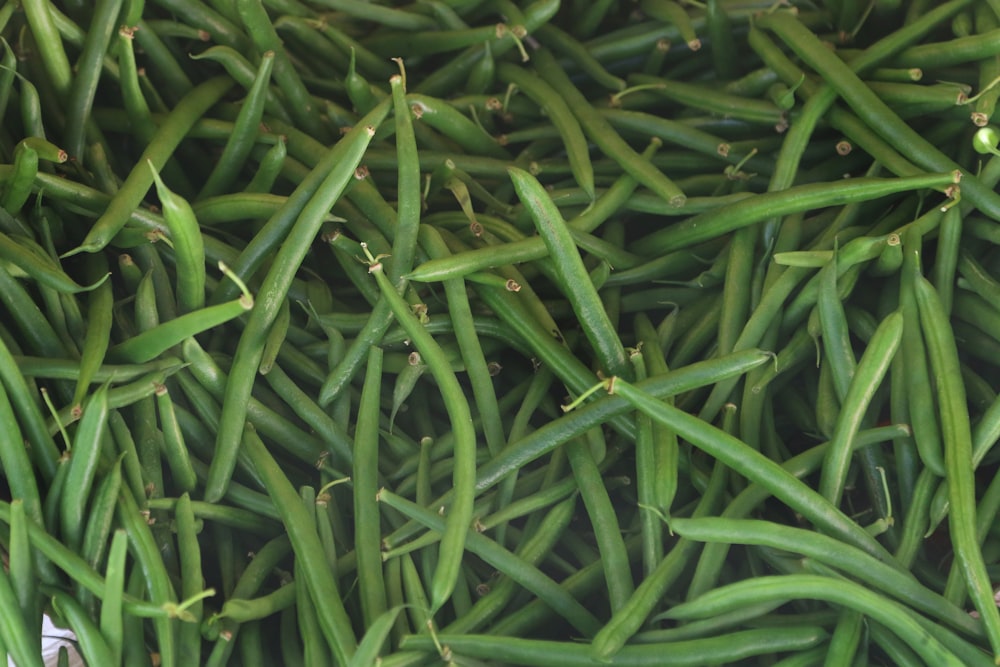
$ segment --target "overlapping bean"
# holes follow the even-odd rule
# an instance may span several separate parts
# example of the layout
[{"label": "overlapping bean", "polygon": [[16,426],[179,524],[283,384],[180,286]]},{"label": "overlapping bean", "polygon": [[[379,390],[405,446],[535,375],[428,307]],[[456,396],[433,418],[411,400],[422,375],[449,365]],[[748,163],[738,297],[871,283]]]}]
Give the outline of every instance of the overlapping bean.
[{"label": "overlapping bean", "polygon": [[1000,507],[1000,298],[1000,154],[994,116],[1000,89],[997,2],[684,0],[428,0],[416,3],[285,0],[23,0],[0,5],[0,546],[0,658],[37,666],[43,613],[74,632],[87,665],[642,665],[665,664],[1000,664],[1000,536],[993,527]]}]

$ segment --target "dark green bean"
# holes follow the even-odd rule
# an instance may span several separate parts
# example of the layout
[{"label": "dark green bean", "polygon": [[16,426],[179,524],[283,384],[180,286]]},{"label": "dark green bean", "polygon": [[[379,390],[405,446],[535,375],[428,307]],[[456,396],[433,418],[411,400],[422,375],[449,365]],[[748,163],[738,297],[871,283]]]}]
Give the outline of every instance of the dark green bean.
[{"label": "dark green bean", "polygon": [[82,243],[68,254],[83,252],[96,252],[105,247],[116,233],[125,225],[132,211],[138,207],[154,179],[147,162],[151,162],[156,170],[162,169],[167,160],[194,123],[232,87],[233,83],[228,77],[216,77],[197,86],[178,104],[158,129],[119,191],[114,196],[105,211],[91,229]]},{"label": "dark green bean", "polygon": [[329,209],[346,187],[375,132],[376,127],[390,108],[386,101],[374,110],[330,151],[329,162],[338,166],[327,175],[314,170],[309,187],[304,182],[296,191],[302,193],[294,208],[301,212],[280,248],[258,294],[259,303],[250,316],[237,348],[226,392],[217,440],[217,454],[212,463],[204,497],[211,501],[221,497],[232,473],[241,436],[247,403],[261,356],[264,338],[278,311],[294,276]]}]

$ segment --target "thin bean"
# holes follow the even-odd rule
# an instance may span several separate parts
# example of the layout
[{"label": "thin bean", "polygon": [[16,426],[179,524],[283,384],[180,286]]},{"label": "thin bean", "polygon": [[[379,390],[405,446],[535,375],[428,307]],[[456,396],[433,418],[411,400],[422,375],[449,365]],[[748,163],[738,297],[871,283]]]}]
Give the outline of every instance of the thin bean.
[{"label": "thin bean", "polygon": [[61,495],[60,506],[61,536],[72,549],[79,549],[82,542],[84,531],[84,514],[95,477],[103,440],[106,436],[106,428],[108,412],[108,385],[102,385],[85,405],[75,437],[64,490]]},{"label": "thin bean", "polygon": [[[778,498],[787,503],[819,526],[863,550],[879,560],[892,563],[892,557],[862,529],[816,492],[803,484],[774,462],[748,447],[737,439],[665,403],[653,399],[650,394],[617,379],[612,389],[652,418],[675,430],[682,437],[739,471],[748,478],[765,486]],[[619,385],[625,388],[624,392],[619,391]]]},{"label": "thin bean", "polygon": [[83,49],[70,84],[67,102],[65,141],[69,153],[78,159],[83,156],[84,126],[89,118],[101,72],[100,64],[109,46],[123,0],[104,0],[95,3]]},{"label": "thin bean", "polygon": [[[852,108],[858,116],[917,165],[929,170],[948,171],[956,169],[957,165],[929,142],[909,127],[837,57],[824,48],[816,36],[795,19],[780,12],[770,15],[758,24],[774,31],[807,63],[814,67]],[[963,196],[975,204],[986,214],[1000,219],[1000,197],[975,178],[963,172]]]},{"label": "thin bean", "polygon": [[267,92],[275,59],[274,52],[267,51],[262,54],[260,64],[254,79],[234,124],[233,131],[212,171],[201,188],[197,197],[200,200],[213,195],[221,194],[228,189],[237,178],[239,171],[254,145],[267,99]]},{"label": "thin bean", "polygon": [[[476,488],[480,491],[485,490],[507,475],[555,448],[559,444],[584,433],[594,426],[607,422],[612,416],[625,413],[630,410],[632,404],[620,397],[610,396],[602,398],[575,410],[541,427],[519,441],[510,443],[506,449],[479,470]],[[637,384],[639,388],[660,399],[679,394],[694,388],[714,383],[725,377],[742,375],[751,369],[764,363],[771,358],[769,354],[756,350],[749,350],[710,361],[700,361]]]},{"label": "thin bean", "polygon": [[590,343],[593,347],[605,371],[617,375],[632,376],[631,368],[627,360],[624,349],[597,293],[589,279],[572,237],[556,207],[536,179],[526,172],[512,167],[509,172],[519,197],[531,212],[537,228],[547,247],[556,272]]},{"label": "thin bean", "polygon": [[28,0],[21,5],[36,44],[40,59],[59,98],[64,101],[71,90],[73,78],[72,69],[63,46],[62,39],[57,30],[48,4],[39,0]]},{"label": "thin bean", "polygon": [[558,131],[564,143],[570,167],[578,184],[591,199],[595,199],[593,168],[591,164],[586,138],[580,125],[567,104],[543,79],[514,65],[501,63],[496,70],[502,81],[515,85],[541,107]]},{"label": "thin bean", "polygon": [[798,185],[780,191],[768,192],[705,212],[649,235],[635,244],[647,254],[663,253],[697,244],[735,230],[770,218],[827,206],[834,206],[870,200],[900,192],[926,188],[944,188],[955,183],[956,174],[950,173],[924,175],[891,179],[871,178],[850,178],[839,182]]},{"label": "thin bean", "polygon": [[926,279],[918,278],[916,285],[916,297],[922,327],[932,368],[938,383],[937,390],[944,450],[946,477],[949,487],[948,498],[951,506],[949,523],[953,547],[958,561],[961,565],[970,597],[980,613],[996,659],[1000,660],[1000,613],[993,601],[992,590],[976,536],[974,482],[972,459],[972,439],[964,388],[959,368],[956,344],[951,334],[943,305],[930,283]]},{"label": "thin bean", "polygon": [[337,589],[332,573],[326,566],[323,548],[308,514],[294,488],[252,428],[248,424],[243,442],[279,512],[288,533],[302,571],[302,579],[311,592],[323,633],[338,664],[347,664],[356,646],[350,622]]},{"label": "thin bean", "polygon": [[253,310],[238,344],[226,390],[217,442],[217,454],[211,465],[205,496],[210,502],[223,496],[235,464],[249,397],[262,353],[263,342],[286,294],[294,276],[327,213],[346,187],[378,125],[390,108],[387,102],[378,107],[336,144],[329,154],[330,162],[337,165],[319,184],[320,173],[314,170],[315,178],[307,188],[305,182],[296,189],[303,192],[293,209],[301,212],[277,253],[258,293],[259,305]]},{"label": "thin bean", "polygon": [[196,311],[204,306],[205,283],[206,277],[204,243],[198,221],[190,204],[182,197],[171,191],[163,181],[150,160],[149,164],[163,211],[164,219],[168,227],[177,270],[177,290],[178,308],[181,314]]},{"label": "thin bean", "polygon": [[944,622],[958,630],[976,635],[981,634],[981,627],[960,608],[922,585],[908,572],[900,571],[830,537],[807,530],[754,519],[731,519],[719,517],[707,517],[698,519],[676,519],[671,522],[672,529],[688,539],[724,544],[749,544],[766,546],[798,553],[840,570]]},{"label": "thin bean", "polygon": [[[624,606],[618,610],[595,637],[591,648],[592,654],[602,661],[612,659],[623,650],[623,645],[632,637],[660,603],[667,591],[682,575],[687,564],[700,547],[688,540],[679,540],[651,574],[643,580]],[[721,461],[716,461],[711,477],[694,511],[694,516],[701,516],[714,512],[722,497],[729,475],[727,469]]]},{"label": "thin bean", "polygon": [[172,482],[182,492],[192,492],[197,484],[197,480],[177,417],[175,413],[173,403],[166,385],[158,385],[154,391],[163,437],[163,451],[172,475]]},{"label": "thin bean", "polygon": [[[645,667],[663,664],[666,655],[671,664],[679,667],[740,661],[759,655],[788,651],[804,651],[826,640],[827,632],[819,627],[805,626],[774,629],[744,630],[714,637],[625,647],[618,654],[601,663],[620,667]],[[504,660],[516,664],[543,667],[556,664],[572,667],[596,664],[589,648],[586,644],[486,635],[439,634],[437,640],[457,657]],[[401,648],[432,650],[434,646],[431,637],[412,635],[404,639]]]},{"label": "thin bean", "polygon": [[828,577],[808,574],[757,577],[721,587],[705,594],[694,600],[673,607],[667,614],[672,619],[695,619],[766,600],[816,599],[830,602],[863,612],[890,628],[919,652],[924,659],[934,664],[958,666],[964,664],[956,656],[900,606],[848,580],[832,580]]},{"label": "thin bean", "polygon": [[244,193],[270,193],[273,189],[275,183],[285,164],[287,155],[287,141],[280,136],[275,145],[269,148],[259,160],[257,171],[244,189]]},{"label": "thin bean", "polygon": [[358,560],[358,582],[365,625],[369,626],[387,610],[385,583],[383,577],[381,561],[381,516],[377,497],[378,489],[379,438],[378,427],[382,369],[382,350],[378,347],[372,347],[369,352],[364,384],[360,400],[354,441],[352,478],[353,484],[355,537],[354,542]]},{"label": "thin bean", "polygon": [[638,154],[622,140],[605,118],[595,110],[558,65],[554,57],[545,50],[540,50],[535,53],[536,68],[543,79],[565,100],[586,134],[603,152],[620,164],[622,168],[640,183],[648,187],[674,207],[680,207],[684,205],[686,197],[675,184],[649,162]]},{"label": "thin bean", "polygon": [[153,184],[153,176],[146,162],[152,162],[155,169],[161,169],[194,123],[232,87],[233,81],[227,77],[215,77],[195,87],[177,105],[159,127],[119,190],[112,198],[106,210],[94,224],[81,244],[66,254],[75,254],[79,252],[96,252],[105,247],[127,222],[133,210],[138,208],[149,187]]},{"label": "thin bean", "polygon": [[247,294],[235,300],[199,309],[162,323],[112,347],[107,353],[111,359],[129,363],[140,363],[149,362],[186,339],[233,319],[253,308],[254,300]]},{"label": "thin bean", "polygon": [[127,551],[127,533],[123,530],[116,530],[111,542],[105,574],[105,588],[102,600],[99,622],[99,631],[106,641],[112,658],[110,665],[122,665],[125,627],[122,618],[122,599],[124,595]]},{"label": "thin bean", "polygon": [[[59,591],[52,596],[53,608],[59,616],[65,619],[76,638],[82,655],[88,664],[111,665],[115,664],[114,655],[100,629],[94,622],[80,603],[66,593]],[[24,665],[31,664],[25,661]]]},{"label": "thin bean", "polygon": [[11,512],[10,531],[7,558],[7,567],[11,586],[19,606],[18,612],[27,622],[32,635],[30,639],[37,645],[41,641],[39,625],[34,621],[41,615],[41,605],[37,593],[38,578],[34,564],[37,557],[33,552],[27,532],[27,523],[30,519],[26,516],[23,502],[15,499],[11,504]]},{"label": "thin bean", "polygon": [[441,390],[455,435],[455,456],[453,477],[454,495],[440,549],[439,564],[436,570],[432,587],[432,610],[437,611],[449,597],[457,581],[466,535],[470,529],[474,495],[475,469],[475,435],[472,425],[472,419],[465,397],[439,345],[424,330],[404,300],[398,294],[378,263],[370,267],[379,285],[382,295],[398,321],[410,336],[416,349],[421,353]]},{"label": "thin bean", "polygon": [[401,276],[408,273],[412,267],[415,254],[422,206],[420,186],[420,168],[411,112],[405,97],[405,80],[402,75],[393,77],[390,81],[393,102],[398,170],[397,186],[398,196],[396,233],[392,248],[392,260],[389,267],[389,277],[395,283],[399,283]]},{"label": "thin bean", "polygon": [[820,479],[819,490],[833,505],[839,505],[846,478],[851,450],[850,440],[856,436],[858,429],[876,391],[887,371],[901,340],[903,323],[903,314],[897,310],[883,320],[858,363],[857,369],[848,386],[832,437]]},{"label": "thin bean", "polygon": [[[600,627],[599,621],[584,606],[564,591],[547,576],[533,566],[529,565],[485,536],[472,532],[467,536],[466,547],[470,550],[544,600],[578,630],[588,636],[592,636]],[[384,489],[378,494],[381,501],[434,530],[441,531],[446,528],[444,518]]]},{"label": "thin bean", "polygon": [[[117,512],[119,521],[128,534],[129,542],[138,564],[138,568],[143,574],[150,602],[165,609],[170,609],[176,607],[176,595],[168,574],[165,563],[149,526],[135,501],[127,488],[122,487]],[[154,619],[154,627],[158,642],[161,664],[167,667],[176,666],[176,621],[170,617],[165,616]]]}]

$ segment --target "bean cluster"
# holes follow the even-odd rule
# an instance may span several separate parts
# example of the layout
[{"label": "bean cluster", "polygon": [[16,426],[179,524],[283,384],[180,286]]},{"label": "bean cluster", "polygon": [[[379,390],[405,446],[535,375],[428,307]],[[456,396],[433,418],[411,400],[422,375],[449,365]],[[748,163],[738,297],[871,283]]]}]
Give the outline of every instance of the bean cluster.
[{"label": "bean cluster", "polygon": [[991,124],[1000,90],[1000,2],[993,0],[417,0],[15,0],[0,5],[0,636],[0,658],[38,667],[43,614],[73,631],[88,666],[369,665],[1000,665],[999,575],[1000,440],[1000,131]]}]

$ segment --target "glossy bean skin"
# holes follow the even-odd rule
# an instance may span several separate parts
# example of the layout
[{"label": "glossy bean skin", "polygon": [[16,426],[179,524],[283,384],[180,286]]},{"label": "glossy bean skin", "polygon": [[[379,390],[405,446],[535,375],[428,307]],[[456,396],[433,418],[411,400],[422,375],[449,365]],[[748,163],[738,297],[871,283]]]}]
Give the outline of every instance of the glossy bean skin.
[{"label": "glossy bean skin", "polygon": [[674,618],[697,618],[706,613],[715,613],[722,608],[733,608],[751,599],[757,602],[767,599],[789,599],[797,597],[808,597],[841,603],[870,615],[890,627],[913,646],[919,647],[923,657],[938,664],[959,665],[964,664],[899,606],[872,594],[862,587],[845,580],[835,581],[823,576],[802,574],[803,575],[768,576],[747,580],[720,588],[671,609],[667,614]]},{"label": "glossy bean skin", "polygon": [[[622,397],[608,396],[577,409],[546,425],[516,443],[511,443],[501,454],[478,471],[477,489],[481,491],[498,482],[502,477],[525,464],[550,451],[560,443],[585,432],[590,428],[607,420],[611,415],[625,413],[632,405]],[[691,387],[714,383],[723,377],[742,374],[768,361],[769,355],[758,350],[749,350],[710,362],[698,362],[660,377],[650,378],[636,385],[661,399],[682,392]]]},{"label": "glossy bean skin", "polygon": [[343,191],[373,136],[377,125],[388,111],[388,103],[381,105],[370,114],[332,149],[333,160],[343,157],[344,161],[321,183],[313,184],[319,194],[300,205],[308,207],[291,230],[274,261],[258,295],[259,304],[254,310],[238,345],[226,392],[217,443],[220,453],[212,462],[205,496],[209,501],[218,499],[224,492],[235,463],[235,456],[241,436],[246,405],[263,349],[263,342],[269,327],[275,318],[296,270],[300,264],[326,213]]},{"label": "glossy bean skin", "polygon": [[593,141],[605,152],[621,164],[622,168],[638,181],[652,190],[673,206],[678,207],[682,206],[687,198],[672,181],[631,149],[610,126],[606,120],[595,111],[558,66],[553,56],[544,50],[536,52],[534,58],[538,72],[567,103],[588,136]]},{"label": "glossy bean skin", "polygon": [[427,334],[382,270],[381,265],[371,267],[382,294],[398,321],[410,335],[442,391],[455,435],[455,455],[453,479],[454,499],[448,515],[448,529],[443,536],[439,565],[435,575],[432,593],[432,608],[435,612],[447,600],[455,586],[461,562],[463,548],[472,518],[475,476],[475,446],[476,438],[467,402],[438,344]]},{"label": "glossy bean skin", "polygon": [[194,122],[224,95],[234,83],[227,77],[217,77],[197,86],[174,108],[169,117],[158,129],[141,156],[138,163],[111,201],[107,209],[95,223],[79,247],[70,252],[96,252],[105,247],[124,225],[132,211],[138,207],[146,192],[154,182],[147,161],[151,162],[156,169],[161,169]]},{"label": "glossy bean skin", "polygon": [[106,436],[106,427],[108,411],[108,386],[103,384],[92,396],[90,400],[86,402],[71,452],[71,458],[67,475],[66,486],[62,493],[60,507],[61,530],[63,537],[72,548],[77,549],[81,546],[84,532],[84,514],[92,486],[95,478],[103,440]]},{"label": "glossy bean skin", "polygon": [[[580,631],[590,635],[596,632],[599,626],[597,619],[577,601],[563,592],[553,581],[536,568],[528,565],[505,549],[501,548],[484,536],[471,532],[466,542],[468,548],[487,560],[526,587],[541,596]],[[380,500],[414,518],[426,526],[438,530],[443,529],[445,520],[405,499],[384,490],[380,492]]]},{"label": "glossy bean skin", "polygon": [[356,643],[347,614],[333,578],[333,573],[327,569],[322,545],[308,514],[295,490],[257,435],[248,425],[244,444],[262,476],[266,487],[283,519],[293,547],[302,566],[303,579],[313,593],[313,599],[324,635],[332,652],[339,664],[346,664],[356,647]]},{"label": "glossy bean skin", "polygon": [[[831,55],[828,59],[819,41],[797,21],[779,13],[771,16],[764,23],[767,28],[777,31],[798,55],[826,75],[828,83],[845,99],[855,112],[886,139],[894,144],[917,164],[932,170],[954,170],[958,166],[922,137],[907,126],[839,60]],[[995,217],[1000,215],[1000,198],[976,179],[963,174],[963,193],[985,212]]]},{"label": "glossy bean skin", "polygon": [[[704,447],[718,458],[727,459],[745,475],[767,487],[780,499],[796,506],[798,510],[815,522],[840,535],[844,539],[884,562],[892,563],[892,557],[866,533],[812,489],[807,487],[790,475],[777,464],[748,448],[738,440],[666,404],[652,400],[643,392],[617,380],[612,388],[622,395],[637,408],[676,431],[697,446]],[[744,455],[734,456],[735,449],[745,450]]]},{"label": "glossy bean skin", "polygon": [[632,371],[615,328],[608,317],[600,298],[589,279],[569,230],[554,204],[534,177],[522,170],[511,168],[509,172],[519,196],[531,212],[537,228],[549,251],[549,256],[588,339],[595,350],[605,372],[632,377]]},{"label": "glossy bean skin", "polygon": [[[642,667],[662,664],[663,656],[669,654],[672,665],[703,665],[707,661],[728,661],[749,658],[764,653],[807,649],[826,639],[826,630],[812,627],[786,629],[780,632],[773,630],[754,630],[737,632],[708,639],[697,639],[667,643],[625,647],[614,657],[600,663],[625,667]],[[455,655],[486,659],[498,657],[518,664],[544,666],[557,664],[572,667],[597,664],[586,645],[486,635],[453,635],[443,634],[438,637],[442,644],[449,647]],[[403,648],[433,649],[431,638],[411,635],[404,640]]]},{"label": "glossy bean skin", "polygon": [[902,336],[903,316],[898,310],[883,321],[858,364],[856,373],[848,385],[839,417],[831,439],[831,445],[820,481],[819,491],[835,505],[839,505],[843,488],[849,454],[851,450],[849,442],[856,432],[875,391],[887,372],[891,361],[898,347]]},{"label": "glossy bean skin", "polygon": [[985,571],[985,566],[976,536],[974,486],[972,460],[972,440],[964,389],[957,363],[957,348],[947,323],[944,307],[932,285],[924,278],[918,278],[916,285],[916,295],[922,330],[926,338],[931,366],[938,381],[938,395],[946,473],[949,486],[950,522],[954,549],[964,572],[970,597],[983,616],[983,622],[995,654],[1000,652],[1000,614],[992,601],[992,593]]},{"label": "glossy bean skin", "polygon": [[825,536],[768,522],[762,523],[752,519],[732,519],[709,517],[702,519],[677,519],[670,525],[678,533],[691,539],[720,543],[769,545],[776,548],[793,550],[859,577],[873,586],[882,589],[907,604],[937,616],[955,628],[967,632],[978,634],[982,631],[976,622],[940,596],[919,584],[913,576],[857,553],[854,549]]}]

